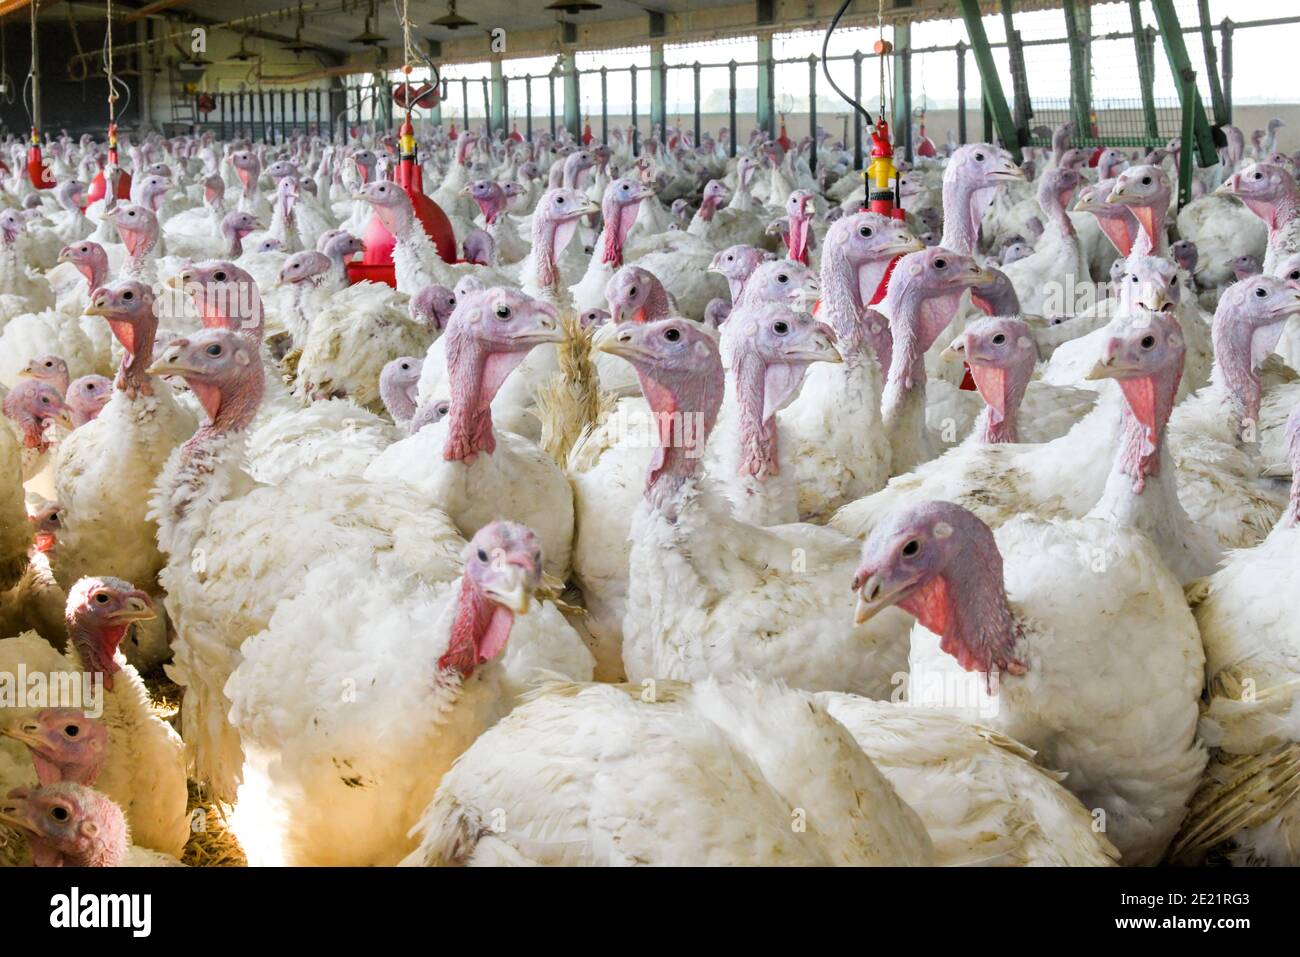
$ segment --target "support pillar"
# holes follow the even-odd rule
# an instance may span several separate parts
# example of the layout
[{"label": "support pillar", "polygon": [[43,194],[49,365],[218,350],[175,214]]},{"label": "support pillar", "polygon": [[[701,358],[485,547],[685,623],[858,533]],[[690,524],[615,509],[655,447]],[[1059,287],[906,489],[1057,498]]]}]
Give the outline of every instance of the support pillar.
[{"label": "support pillar", "polygon": [[574,137],[578,138],[582,135],[579,92],[579,79],[576,66],[576,58],[574,53],[570,51],[563,54],[563,74],[565,102],[564,107],[564,116],[565,126]]},{"label": "support pillar", "polygon": [[[979,0],[960,0],[961,12],[980,74],[985,104],[1002,144],[1011,154],[1017,165],[1023,161],[1020,135],[1011,116],[981,17]],[[991,124],[986,119],[986,128]]]},{"label": "support pillar", "polygon": [[662,135],[666,136],[666,75],[664,71],[664,58],[663,43],[659,41],[652,41],[650,51],[650,90],[651,94],[650,115],[651,133],[657,124],[660,128]]},{"label": "support pillar", "polygon": [[498,56],[490,62],[490,130],[507,130],[508,119],[505,114],[506,107],[505,86],[502,61]]},{"label": "support pillar", "polygon": [[911,118],[911,65],[910,24],[906,21],[893,25],[893,72],[894,88],[892,96],[893,110],[892,124],[894,132],[893,138],[896,151],[900,151],[903,159],[910,163],[913,158],[913,138]]},{"label": "support pillar", "polygon": [[774,74],[772,34],[768,32],[759,32],[757,39],[758,52],[757,57],[757,118],[758,126],[774,139],[777,134],[775,119],[775,101],[773,85]]}]

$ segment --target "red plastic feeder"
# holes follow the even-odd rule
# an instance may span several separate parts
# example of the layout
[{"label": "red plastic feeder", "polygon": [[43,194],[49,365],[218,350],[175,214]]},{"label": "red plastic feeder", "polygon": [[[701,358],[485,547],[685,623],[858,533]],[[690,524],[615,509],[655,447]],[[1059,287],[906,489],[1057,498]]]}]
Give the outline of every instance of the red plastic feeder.
[{"label": "red plastic feeder", "polygon": [[[396,182],[404,188],[412,202],[415,213],[443,260],[450,263],[456,261],[456,244],[453,229],[444,212],[423,192],[421,168],[416,161],[416,150],[413,132],[408,121],[403,124],[401,135],[401,157],[396,173]],[[392,257],[396,239],[373,214],[363,237],[365,248],[362,261],[347,263],[349,279],[352,284],[367,281],[382,282],[396,288],[395,268]]]},{"label": "red plastic feeder", "polygon": [[[87,205],[103,199],[106,193],[106,178],[102,167],[93,178],[86,194],[86,201]],[[116,190],[116,198],[122,200],[129,199],[132,183],[131,175],[123,170],[119,174]],[[118,161],[116,127],[113,123],[108,130],[108,161],[116,166]]]},{"label": "red plastic feeder", "polygon": [[34,127],[31,132],[31,136],[27,160],[27,167],[30,181],[36,189],[49,189],[55,185],[55,180],[42,155],[39,136]]}]

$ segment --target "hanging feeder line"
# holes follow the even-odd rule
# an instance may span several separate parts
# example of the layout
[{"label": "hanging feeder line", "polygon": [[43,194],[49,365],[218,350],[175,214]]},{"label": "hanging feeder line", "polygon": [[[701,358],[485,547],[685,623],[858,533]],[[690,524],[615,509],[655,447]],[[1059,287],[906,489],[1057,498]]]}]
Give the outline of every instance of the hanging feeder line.
[{"label": "hanging feeder line", "polygon": [[114,198],[119,199],[129,199],[132,181],[130,174],[119,168],[119,160],[116,118],[118,114],[117,104],[121,97],[118,92],[119,85],[125,94],[127,105],[130,101],[130,85],[117,77],[114,71],[112,34],[113,20],[113,0],[106,0],[106,27],[104,43],[101,52],[101,60],[108,86],[108,97],[107,158],[105,166],[96,173],[86,193],[87,205],[104,198],[108,190],[108,176],[114,176]]},{"label": "hanging feeder line", "polygon": [[[456,262],[456,245],[453,229],[444,212],[423,191],[421,170],[411,116],[417,97],[411,96],[410,79],[415,58],[421,60],[429,66],[436,81],[438,75],[436,66],[416,48],[413,42],[409,14],[409,0],[401,0],[400,11],[395,0],[394,9],[398,14],[403,30],[403,100],[404,118],[399,131],[398,144],[399,161],[394,181],[404,189],[410,198],[415,214],[444,261]],[[363,237],[364,249],[362,262],[348,262],[349,279],[353,284],[367,279],[381,282],[397,287],[393,256],[395,238],[373,214]]]},{"label": "hanging feeder line", "polygon": [[31,123],[31,130],[27,161],[29,179],[36,189],[51,189],[55,183],[54,177],[43,159],[40,134],[38,128],[40,124],[38,39],[36,19],[39,7],[39,0],[32,0],[30,7],[30,28],[31,58],[27,84],[24,89],[24,98],[26,106],[26,89],[30,84],[31,92],[31,105],[27,112]]}]

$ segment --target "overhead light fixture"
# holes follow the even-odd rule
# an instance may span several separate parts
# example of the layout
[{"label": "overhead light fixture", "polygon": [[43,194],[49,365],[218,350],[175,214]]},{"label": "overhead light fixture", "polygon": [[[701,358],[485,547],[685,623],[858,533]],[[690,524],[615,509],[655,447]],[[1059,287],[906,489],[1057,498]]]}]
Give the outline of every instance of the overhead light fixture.
[{"label": "overhead light fixture", "polygon": [[544,9],[575,15],[590,11],[601,9],[603,5],[587,0],[556,0]]},{"label": "overhead light fixture", "polygon": [[302,40],[301,32],[304,25],[304,17],[301,0],[300,1],[298,7],[297,21],[294,40],[290,43],[285,45],[285,49],[296,54],[300,54],[316,48],[315,45]]},{"label": "overhead light fixture", "polygon": [[461,15],[457,11],[456,0],[448,0],[448,13],[434,20],[430,21],[430,25],[442,27],[452,31],[463,27],[476,26],[477,22]]},{"label": "overhead light fixture", "polygon": [[376,15],[375,0],[371,0],[369,11],[365,19],[363,32],[348,42],[379,47],[387,38],[375,32],[372,25]]},{"label": "overhead light fixture", "polygon": [[240,49],[230,58],[237,61],[246,61],[255,59],[257,55],[247,50],[245,44],[247,35],[241,33]]}]

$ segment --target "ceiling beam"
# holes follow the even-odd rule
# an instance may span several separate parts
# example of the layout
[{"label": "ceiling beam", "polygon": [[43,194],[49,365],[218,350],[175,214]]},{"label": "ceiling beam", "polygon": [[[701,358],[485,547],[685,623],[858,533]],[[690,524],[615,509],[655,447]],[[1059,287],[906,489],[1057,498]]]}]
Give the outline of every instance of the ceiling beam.
[{"label": "ceiling beam", "polygon": [[[0,19],[13,14],[26,11],[31,4],[32,0],[0,0]],[[59,0],[42,0],[41,8],[42,12],[47,8],[54,5]]]},{"label": "ceiling beam", "polygon": [[132,23],[151,15],[156,14],[178,5],[185,0],[157,0],[137,9],[123,18],[124,23]]}]

